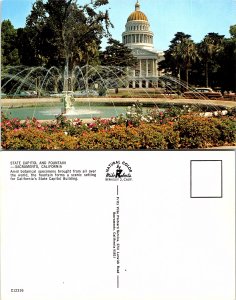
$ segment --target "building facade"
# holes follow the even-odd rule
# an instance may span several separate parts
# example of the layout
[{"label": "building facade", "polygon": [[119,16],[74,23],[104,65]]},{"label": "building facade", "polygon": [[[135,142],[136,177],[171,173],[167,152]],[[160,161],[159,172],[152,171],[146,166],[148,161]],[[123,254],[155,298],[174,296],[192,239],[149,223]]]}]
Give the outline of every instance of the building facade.
[{"label": "building facade", "polygon": [[126,23],[125,30],[122,35],[122,40],[123,44],[132,49],[133,55],[137,58],[138,62],[135,69],[131,70],[131,76],[129,82],[129,87],[136,88],[143,88],[158,87],[158,77],[160,76],[160,72],[158,70],[158,63],[163,60],[164,54],[162,51],[158,51],[154,49],[153,43],[154,35],[151,30],[150,25],[148,19],[144,13],[140,9],[140,4],[138,0],[135,5],[135,11],[130,14],[128,18]]}]

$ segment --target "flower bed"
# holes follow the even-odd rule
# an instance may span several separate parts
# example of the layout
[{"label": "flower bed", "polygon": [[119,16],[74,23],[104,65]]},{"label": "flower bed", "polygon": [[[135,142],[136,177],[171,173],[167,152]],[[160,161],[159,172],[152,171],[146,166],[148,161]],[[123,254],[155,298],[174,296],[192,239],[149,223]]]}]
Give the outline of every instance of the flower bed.
[{"label": "flower bed", "polygon": [[193,112],[189,114],[173,109],[163,112],[156,110],[152,110],[145,117],[139,107],[135,113],[128,113],[127,116],[121,116],[117,118],[105,119],[94,119],[93,122],[85,124],[80,119],[68,120],[61,114],[54,122],[48,123],[42,123],[35,119],[28,119],[21,123],[18,119],[9,119],[2,115],[1,129],[2,139],[2,148],[8,150],[103,150],[107,149],[112,150],[169,149],[186,149],[203,148],[227,145],[236,145],[235,124],[235,116],[220,116],[207,118]]}]

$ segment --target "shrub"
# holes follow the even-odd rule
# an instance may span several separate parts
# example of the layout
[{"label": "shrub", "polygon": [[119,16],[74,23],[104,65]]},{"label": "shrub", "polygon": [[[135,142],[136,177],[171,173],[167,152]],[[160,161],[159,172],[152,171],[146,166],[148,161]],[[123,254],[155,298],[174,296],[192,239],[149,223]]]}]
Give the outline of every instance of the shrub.
[{"label": "shrub", "polygon": [[236,123],[234,119],[222,117],[223,118],[218,119],[214,119],[214,122],[216,127],[220,132],[220,136],[219,140],[221,144],[230,143],[235,143],[236,139]]},{"label": "shrub", "polygon": [[75,149],[76,145],[76,140],[72,137],[68,136],[63,132],[50,133],[32,127],[30,128],[24,128],[16,129],[6,132],[5,137],[4,145],[3,145],[5,149],[17,150],[21,150],[25,149],[30,150],[44,150]]},{"label": "shrub", "polygon": [[177,132],[174,128],[173,124],[166,124],[162,126],[159,126],[157,130],[163,135],[167,144],[167,148],[170,149],[177,149],[179,148],[180,138],[180,134],[178,130]]},{"label": "shrub", "polygon": [[219,144],[221,133],[215,122],[212,118],[200,117],[198,116],[189,115],[185,116],[182,116],[179,120],[175,125],[175,130],[178,130],[180,133],[180,142],[181,148],[205,148],[209,146],[214,146]]},{"label": "shrub", "polygon": [[140,149],[141,146],[140,142],[140,138],[138,134],[138,129],[129,127],[128,128],[124,125],[118,125],[108,130],[100,130],[97,132],[92,131],[84,133],[78,138],[78,149],[94,149],[98,150],[107,149],[128,149],[132,150],[133,149]]},{"label": "shrub", "polygon": [[126,150],[143,149],[174,149],[178,148],[179,140],[179,136],[178,132],[173,132],[173,127],[169,126],[163,127],[157,124],[152,124],[142,123],[139,127],[129,126],[126,127],[124,124],[115,126],[107,130],[101,130],[97,132],[86,132],[81,135],[78,139],[78,149],[94,149],[98,150],[107,149],[121,150],[128,149]]}]

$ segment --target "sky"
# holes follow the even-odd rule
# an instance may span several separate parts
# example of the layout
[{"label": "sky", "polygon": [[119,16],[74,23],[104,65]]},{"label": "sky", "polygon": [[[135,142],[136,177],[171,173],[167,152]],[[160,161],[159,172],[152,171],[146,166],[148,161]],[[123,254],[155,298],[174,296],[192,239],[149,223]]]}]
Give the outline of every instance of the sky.
[{"label": "sky", "polygon": [[[151,28],[154,34],[154,47],[159,51],[168,49],[170,42],[173,38],[176,32],[181,31],[190,35],[195,42],[200,42],[208,32],[214,32],[229,37],[229,26],[236,24],[236,0],[139,0],[141,7],[141,11],[145,13],[148,18]],[[109,0],[109,4],[105,8],[109,10],[110,19],[114,26],[111,31],[112,37],[121,41],[121,35],[124,30],[127,19],[130,13],[134,11],[136,0]],[[2,8],[1,11],[1,20],[9,19],[15,28],[24,27],[26,18],[30,13],[34,0],[0,0]],[[82,4],[90,2],[90,0],[78,0],[78,4]]]}]

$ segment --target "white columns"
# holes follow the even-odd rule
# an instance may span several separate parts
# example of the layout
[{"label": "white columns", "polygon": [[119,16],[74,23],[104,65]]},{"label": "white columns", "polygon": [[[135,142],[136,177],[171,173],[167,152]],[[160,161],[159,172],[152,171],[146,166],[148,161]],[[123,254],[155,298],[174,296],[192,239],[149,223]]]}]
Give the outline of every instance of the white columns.
[{"label": "white columns", "polygon": [[148,59],[146,59],[146,77],[148,77]]},{"label": "white columns", "polygon": [[140,58],[140,65],[139,63],[140,73],[140,77],[142,77],[142,60]]}]

